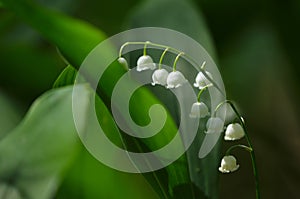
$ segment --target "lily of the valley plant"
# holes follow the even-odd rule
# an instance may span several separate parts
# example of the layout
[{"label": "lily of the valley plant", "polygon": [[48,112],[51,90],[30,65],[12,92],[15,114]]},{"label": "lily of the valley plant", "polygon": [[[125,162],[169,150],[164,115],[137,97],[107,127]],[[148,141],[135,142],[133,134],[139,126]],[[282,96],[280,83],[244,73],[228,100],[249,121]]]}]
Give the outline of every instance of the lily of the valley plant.
[{"label": "lily of the valley plant", "polygon": [[[238,170],[240,166],[237,162],[236,158],[231,154],[231,151],[236,148],[246,149],[250,154],[252,162],[253,172],[255,178],[256,190],[256,198],[260,198],[259,182],[258,178],[256,162],[254,151],[249,137],[247,132],[245,123],[232,101],[226,100],[218,105],[215,110],[211,111],[212,115],[207,121],[205,134],[223,133],[225,129],[224,137],[224,141],[236,141],[245,138],[247,142],[248,146],[239,144],[231,146],[226,152],[225,156],[222,158],[219,171],[223,173],[230,173]],[[137,61],[137,65],[136,70],[140,72],[146,70],[154,70],[152,76],[152,86],[160,85],[163,86],[167,89],[175,89],[188,82],[183,73],[177,70],[176,66],[179,58],[187,55],[179,50],[171,47],[146,41],[147,42],[127,42],[120,47],[118,62],[129,70],[127,61],[122,55],[123,48],[128,45],[144,45],[143,54]],[[200,70],[196,76],[195,74],[195,82],[192,84],[198,89],[199,89],[197,101],[192,105],[190,115],[191,118],[201,119],[209,116],[210,112],[206,104],[201,101],[201,94],[208,88],[212,86],[217,86],[213,79],[213,77],[211,73],[205,70],[205,59],[199,68]],[[225,104],[229,104],[235,113],[238,122],[232,122],[224,128],[224,121],[220,118],[216,116],[219,108]],[[150,45],[165,49],[162,53],[158,64],[158,68],[156,70],[156,65],[150,55],[147,54],[147,47]],[[172,72],[168,72],[167,70],[162,68],[162,61],[168,51],[178,54],[177,55],[173,63],[173,68]]]}]

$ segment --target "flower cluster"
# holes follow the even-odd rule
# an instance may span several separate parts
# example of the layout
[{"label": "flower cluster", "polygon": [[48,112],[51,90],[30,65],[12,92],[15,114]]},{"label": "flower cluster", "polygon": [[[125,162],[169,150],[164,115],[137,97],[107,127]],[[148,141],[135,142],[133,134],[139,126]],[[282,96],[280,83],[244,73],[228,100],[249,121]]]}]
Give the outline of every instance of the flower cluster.
[{"label": "flower cluster", "polygon": [[[207,119],[206,128],[205,134],[219,134],[225,131],[224,136],[224,141],[233,141],[241,139],[245,136],[245,128],[244,121],[239,114],[234,106],[231,102],[228,100],[219,104],[212,113],[211,117]],[[164,86],[168,89],[175,89],[181,86],[188,81],[180,71],[176,70],[176,65],[178,60],[180,56],[184,56],[185,54],[176,49],[172,49],[178,53],[173,65],[173,71],[169,72],[161,67],[162,61],[166,53],[171,47],[164,46],[166,47],[160,58],[159,63],[157,68],[151,56],[147,55],[146,49],[148,44],[156,45],[162,47],[162,45],[156,44],[149,42],[130,42],[133,44],[144,44],[144,51],[143,55],[138,58],[137,62],[137,66],[136,70],[139,72],[147,70],[154,70],[152,77],[152,86],[159,85]],[[204,91],[208,88],[215,85],[212,74],[205,70],[205,66],[206,62],[204,61],[199,69],[201,69],[195,77],[195,81],[193,85],[196,89],[199,89],[197,101],[191,105],[190,118],[195,119],[199,119],[204,118],[210,115],[209,109],[205,103],[201,101],[201,96]],[[251,144],[247,138],[249,146],[239,145],[235,145],[231,147],[227,150],[226,155],[222,158],[220,168],[219,166],[219,171],[223,173],[229,173],[237,170],[239,166],[235,157],[229,154],[233,148],[240,147],[252,152]],[[225,103],[229,103],[239,119],[239,123],[231,123],[224,128],[224,121],[219,117],[217,117],[217,112],[220,107]],[[126,60],[122,56],[122,50],[125,45],[129,44],[129,42],[121,46],[118,62],[128,69],[128,65]]]},{"label": "flower cluster", "polygon": [[[161,85],[164,86],[169,89],[181,87],[185,82],[186,84],[187,80],[184,76],[180,71],[176,70],[176,66],[178,59],[184,53],[179,53],[176,58],[174,62],[173,69],[173,71],[169,73],[166,69],[161,68],[161,63],[162,59],[165,54],[166,51],[163,53],[160,61],[158,69],[156,69],[156,65],[153,61],[153,60],[150,56],[146,54],[146,50],[144,50],[144,55],[140,56],[137,61],[137,71],[139,72],[147,70],[155,70],[152,75],[152,84],[153,86],[157,85]],[[124,66],[124,67],[128,67],[128,64],[124,57],[119,57],[118,62]]]}]

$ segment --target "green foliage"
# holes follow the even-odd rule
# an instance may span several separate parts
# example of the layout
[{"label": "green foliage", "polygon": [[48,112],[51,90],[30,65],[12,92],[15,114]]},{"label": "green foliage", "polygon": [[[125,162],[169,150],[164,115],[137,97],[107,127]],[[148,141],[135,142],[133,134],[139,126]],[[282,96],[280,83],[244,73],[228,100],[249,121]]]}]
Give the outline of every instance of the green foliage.
[{"label": "green foliage", "polygon": [[75,20],[67,16],[57,12],[50,10],[44,8],[30,1],[26,0],[2,0],[5,7],[11,10],[17,14],[21,19],[25,21],[37,30],[48,40],[57,46],[68,61],[69,60],[71,64],[78,67],[90,51],[101,41],[105,39],[105,35],[99,30],[89,24],[79,20]]},{"label": "green foliage", "polygon": [[[208,51],[216,57],[210,40],[212,36],[216,45],[220,69],[225,82],[228,96],[236,100],[240,108],[245,114],[245,119],[258,153],[258,157],[268,157],[268,161],[258,165],[261,177],[263,198],[295,198],[299,193],[298,145],[295,141],[299,139],[298,111],[300,66],[299,49],[300,22],[299,18],[300,1],[267,1],[251,0],[241,1],[235,0],[231,1],[213,0],[209,1],[183,0],[130,0],[126,1],[114,0],[107,1],[89,0],[0,0],[0,58],[1,62],[0,83],[0,141],[16,131],[11,131],[19,122],[25,110],[39,95],[52,87],[54,81],[64,67],[56,51],[56,46],[77,70],[82,61],[90,50],[105,38],[102,32],[81,21],[75,20],[54,11],[50,11],[34,3],[38,2],[69,15],[76,16],[97,26],[108,35],[116,34],[123,28],[146,26],[158,26],[171,28],[187,34],[203,44]],[[121,198],[158,198],[145,183],[140,176],[126,175],[113,171],[100,164],[80,146],[80,153],[65,171],[65,175],[57,175],[63,182],[57,182],[58,194],[54,189],[50,198],[66,199]],[[249,157],[242,152],[234,151],[241,168],[239,172],[228,175],[220,175],[220,182],[215,183],[217,159],[218,147],[211,153],[210,160],[198,160],[195,155],[199,149],[196,142],[201,145],[201,135],[187,153],[190,178],[197,179],[198,186],[187,184],[174,186],[173,192],[174,198],[205,198],[200,190],[198,195],[193,192],[199,187],[207,193],[212,193],[219,188],[222,198],[232,198],[232,187],[237,188],[233,191],[235,196],[254,196],[247,179],[252,179]],[[110,107],[110,96],[115,83],[124,72],[115,62],[108,70],[101,80],[98,92],[106,106]],[[3,178],[5,171],[0,170],[0,198],[20,199],[20,190],[13,182],[5,183]],[[162,190],[152,173],[145,175],[157,193],[163,190],[170,191],[167,177],[174,174],[165,169],[155,173],[160,179]],[[42,178],[28,169],[26,173],[20,170],[21,176],[12,179],[26,178],[29,187],[30,183]],[[145,143],[140,142],[136,145],[133,140],[126,140],[132,150],[138,150],[138,145],[144,150],[151,150]],[[139,124],[146,124],[149,120],[147,113],[134,115],[134,120]],[[174,99],[159,95],[162,90],[148,86],[154,90],[155,95],[166,104]],[[168,108],[175,121],[177,121],[177,106],[169,103]],[[9,158],[1,150],[6,160],[1,159],[0,166],[8,160],[19,159],[13,152]],[[46,144],[37,149],[33,144],[30,153],[41,154]],[[73,82],[60,77],[59,88]],[[132,102],[139,103],[140,97],[133,97]],[[130,106],[130,111],[136,110],[137,106]],[[278,156],[285,166],[278,164]],[[13,142],[14,147],[18,147],[20,142]],[[186,74],[195,73],[192,71],[182,71]],[[206,31],[206,26],[206,21],[211,32]],[[116,139],[113,143],[124,145]],[[65,73],[67,79],[72,76]],[[94,40],[93,45],[87,40]],[[199,11],[203,11],[204,19]],[[290,186],[282,186],[283,182]],[[49,111],[56,108],[55,104]],[[78,33],[72,33],[76,28]],[[16,155],[23,149],[17,150]],[[35,164],[33,169],[39,167]],[[118,134],[123,132],[113,131]],[[79,27],[86,29],[81,31]],[[160,144],[152,147],[157,148]]]},{"label": "green foliage", "polygon": [[[215,57],[215,51],[212,40],[208,31],[205,21],[201,12],[195,8],[195,7],[190,1],[172,0],[150,0],[137,5],[126,24],[129,28],[146,27],[148,26],[168,28],[179,31],[188,35],[204,46],[211,56]],[[220,147],[221,143],[217,144],[211,153],[205,159],[199,159],[197,155],[204,137],[203,131],[199,131],[195,141],[187,152],[189,170],[189,174],[193,183],[198,186],[187,186],[187,184],[178,186],[182,188],[181,191],[185,192],[188,187],[191,194],[194,190],[194,197],[201,195],[201,191],[211,198],[218,198],[218,186],[214,186],[218,183],[218,175],[217,170],[220,157]],[[194,81],[196,71],[191,72],[191,65],[181,65],[181,70],[185,72],[186,78]],[[167,98],[166,102],[171,109],[178,110],[178,106],[176,102],[173,98]],[[165,92],[158,91],[154,92],[161,98],[166,98]],[[180,198],[188,195],[177,190],[177,196]],[[172,118],[179,118],[180,113],[175,112]],[[199,129],[205,129],[204,124],[202,123]],[[185,127],[184,132],[189,132],[189,127]]]},{"label": "green foliage", "polygon": [[157,199],[159,198],[155,192],[150,186],[145,179],[141,174],[130,174],[117,171],[106,166],[100,163],[95,159],[84,149],[82,150],[69,170],[56,195],[55,199],[83,199],[81,198],[88,199],[102,198],[117,199],[121,198],[128,199],[139,199],[143,198],[148,199]]},{"label": "green foliage", "polygon": [[[146,198],[156,198],[155,194],[148,186],[142,178],[140,174],[128,174],[116,171],[101,164],[93,158],[86,150],[82,148],[78,140],[72,114],[72,98],[73,86],[63,88],[55,89],[45,94],[35,101],[25,118],[18,127],[2,140],[0,144],[0,195],[2,199],[19,198],[43,199],[50,198],[57,189],[62,180],[62,176],[67,172],[67,177],[64,181],[62,188],[65,192],[59,192],[58,198],[67,196],[63,194],[68,193],[67,197],[92,199],[96,197],[107,198],[117,198],[121,195],[130,195],[130,198],[141,198],[145,192],[149,194]],[[80,97],[82,114],[88,115],[89,111],[85,102],[89,102],[93,92],[87,85],[80,85],[84,91]],[[97,96],[100,123],[110,121],[114,121],[103,103]],[[105,128],[114,131],[118,131],[113,127],[113,122]],[[118,192],[115,191],[115,186],[118,186]],[[84,125],[90,125],[87,120]],[[78,156],[79,149],[81,151]],[[75,163],[71,164],[75,159]]]},{"label": "green foliage", "polygon": [[58,77],[54,83],[53,88],[57,88],[70,85],[73,85],[76,79],[77,73],[76,69],[69,65],[62,71],[62,72]]},{"label": "green foliage", "polygon": [[12,130],[18,123],[21,119],[21,112],[16,108],[16,104],[12,101],[11,101],[9,97],[5,95],[5,94],[1,89],[0,91],[0,105],[1,109],[0,116],[0,140],[5,136],[9,133],[8,132]]},{"label": "green foliage", "polygon": [[50,197],[57,188],[61,179],[61,175],[75,155],[77,142],[76,136],[76,132],[72,117],[71,96],[72,87],[51,91],[39,98],[33,105],[19,126],[1,140],[0,145],[0,183],[3,188],[0,194],[1,198],[6,199],[14,198],[13,195],[17,198],[45,199]]},{"label": "green foliage", "polygon": [[[54,12],[27,1],[7,0],[3,0],[5,6],[15,12],[21,19],[25,21],[37,30],[48,40],[57,46],[68,62],[78,69],[86,56],[98,43],[105,39],[104,34],[87,23],[73,19],[62,14]],[[162,199],[173,197],[175,193],[177,198],[184,198],[187,193],[191,193],[191,197],[195,198],[204,192],[208,195],[213,195],[216,190],[202,190],[205,188],[200,186],[205,182],[211,183],[216,181],[216,169],[212,176],[201,178],[192,172],[196,165],[188,165],[185,154],[178,160],[161,171],[153,172],[145,175]],[[168,1],[155,1],[152,5],[146,4],[145,8],[141,7],[142,12],[146,23],[140,25],[152,25],[150,21],[162,21],[162,24],[155,24],[158,26],[165,26],[169,24],[168,28],[172,28],[176,30],[181,31],[193,37],[197,40],[202,42],[213,53],[213,49],[209,37],[202,19],[189,3],[181,1],[175,4]],[[117,81],[126,71],[115,61],[105,72],[99,83],[99,88],[98,92],[101,97],[98,102],[97,106],[97,110],[106,110],[105,114],[100,114],[99,119],[100,121],[106,118],[111,119],[106,107],[104,106],[110,106],[110,99],[113,88]],[[132,144],[133,140],[129,138],[125,138],[127,144],[140,151],[153,150],[159,146],[163,146],[167,141],[171,140],[177,130],[177,126],[169,113],[167,119],[165,126],[159,134],[150,140],[145,139],[142,143],[139,141]],[[148,111],[151,106],[155,104],[163,104],[145,88],[138,90],[132,97],[133,101],[143,101],[143,107],[138,104],[133,105],[134,112],[131,113],[134,120],[148,117]],[[69,65],[63,72],[53,86],[56,87],[72,84],[74,80],[75,70]],[[160,17],[166,21],[148,18],[153,10],[158,8],[162,10],[167,5],[171,5],[168,15],[163,15],[162,11]],[[122,132],[120,132],[112,126],[106,125],[107,130],[114,135],[118,135]],[[109,47],[105,53],[100,55],[104,60],[106,56],[111,56],[115,49]],[[207,163],[209,167],[217,162],[214,158]],[[141,13],[132,17],[137,19],[140,18]],[[197,158],[197,152],[190,157]],[[175,20],[181,24],[180,26],[174,23]],[[46,127],[49,131],[53,126]],[[190,178],[190,174],[193,178],[193,184]],[[194,182],[198,187],[193,186]],[[183,12],[184,15],[177,14]],[[60,110],[56,106],[55,109]],[[59,122],[56,126],[60,126]],[[189,166],[191,170],[189,174]],[[48,118],[47,120],[52,121]],[[169,16],[169,18],[164,17]]]}]

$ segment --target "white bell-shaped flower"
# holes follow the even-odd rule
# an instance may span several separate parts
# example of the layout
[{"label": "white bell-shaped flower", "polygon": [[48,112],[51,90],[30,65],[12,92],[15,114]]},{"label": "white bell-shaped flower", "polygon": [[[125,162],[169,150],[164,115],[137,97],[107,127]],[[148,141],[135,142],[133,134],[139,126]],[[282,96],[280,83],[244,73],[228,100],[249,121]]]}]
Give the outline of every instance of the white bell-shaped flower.
[{"label": "white bell-shaped flower", "polygon": [[[196,87],[200,89],[202,89],[209,84],[210,84],[210,81],[206,78],[202,72],[199,72],[196,77],[194,85],[194,87]],[[212,80],[212,76],[211,73],[207,72],[206,73]]]},{"label": "white bell-shaped flower", "polygon": [[185,83],[187,82],[187,81],[182,73],[178,71],[174,71],[170,73],[167,78],[167,88],[177,88],[181,86]]},{"label": "white bell-shaped flower", "polygon": [[245,133],[242,127],[239,123],[231,123],[233,124],[229,124],[226,129],[224,139],[227,140],[236,140],[240,139],[244,137]]},{"label": "white bell-shaped flower", "polygon": [[156,69],[152,75],[152,81],[153,79],[152,85],[155,86],[157,84],[164,86],[167,84],[167,78],[169,74],[167,70],[163,69],[157,69],[157,71]]},{"label": "white bell-shaped flower", "polygon": [[207,105],[206,107],[205,103],[201,102],[197,102],[192,105],[191,112],[189,116],[192,118],[203,118],[207,116],[208,114],[209,116],[209,111]]},{"label": "white bell-shaped flower", "polygon": [[227,155],[229,156],[224,156],[221,162],[221,166],[219,167],[219,171],[223,173],[228,173],[236,171],[239,167],[239,165],[237,165],[237,162],[235,157],[231,155]]},{"label": "white bell-shaped flower", "polygon": [[221,133],[223,131],[224,127],[224,120],[223,122],[220,118],[216,117],[212,117],[208,119],[206,126],[207,130],[206,132],[207,134],[214,133]]},{"label": "white bell-shaped flower", "polygon": [[122,57],[119,57],[118,60],[119,63],[124,66],[124,68],[128,69],[128,64],[126,59]]},{"label": "white bell-shaped flower", "polygon": [[156,67],[155,63],[154,63],[152,58],[148,55],[142,55],[137,61],[137,71],[139,72],[144,70],[148,70],[149,69],[154,70]]}]

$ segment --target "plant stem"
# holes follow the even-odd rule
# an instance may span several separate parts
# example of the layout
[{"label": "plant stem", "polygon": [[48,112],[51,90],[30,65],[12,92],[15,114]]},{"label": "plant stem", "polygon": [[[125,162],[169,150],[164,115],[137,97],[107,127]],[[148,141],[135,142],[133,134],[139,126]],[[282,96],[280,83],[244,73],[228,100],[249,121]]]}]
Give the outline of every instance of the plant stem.
[{"label": "plant stem", "polygon": [[204,61],[201,66],[200,69],[205,70],[206,61]]},{"label": "plant stem", "polygon": [[248,151],[249,152],[253,151],[253,149],[251,147],[243,145],[235,145],[233,146],[232,146],[227,150],[225,154],[228,155],[230,155],[232,150],[236,148],[242,148]]},{"label": "plant stem", "polygon": [[147,41],[146,41],[144,45],[143,54],[145,57],[147,54],[147,45],[151,42]]},{"label": "plant stem", "polygon": [[227,100],[221,103],[216,107],[215,111],[222,105],[226,103],[228,103],[231,107],[237,116],[240,122],[245,133],[245,137],[247,142],[249,146],[248,148],[252,150],[249,150],[251,158],[252,164],[253,172],[255,179],[256,195],[256,199],[260,199],[260,193],[259,182],[259,178],[258,173],[256,160],[255,155],[255,153],[253,149],[252,144],[247,131],[244,120],[243,119],[232,102],[233,101]]},{"label": "plant stem", "polygon": [[162,54],[159,61],[158,69],[161,69],[162,61],[166,53],[169,49],[170,48],[166,48]]},{"label": "plant stem", "polygon": [[201,94],[209,87],[214,85],[213,84],[209,84],[205,86],[198,92],[197,99],[197,101],[200,102],[200,98]]},{"label": "plant stem", "polygon": [[128,42],[124,43],[120,48],[119,53],[119,59],[122,55],[122,52],[125,47],[131,43],[132,42]]},{"label": "plant stem", "polygon": [[173,71],[176,71],[176,68],[178,60],[180,56],[184,55],[184,52],[180,52],[176,57],[174,62],[173,65]]}]

